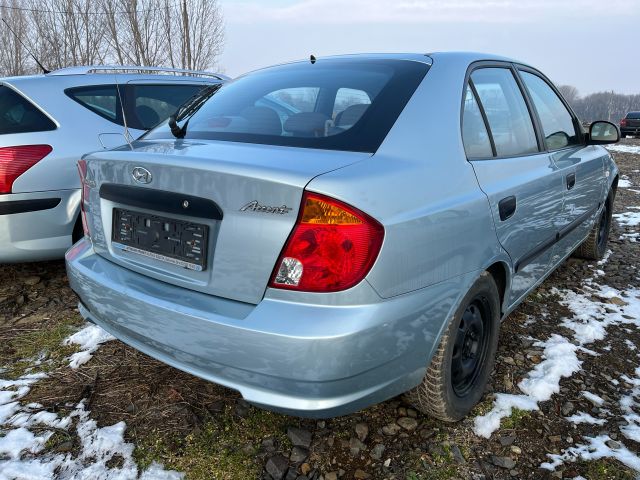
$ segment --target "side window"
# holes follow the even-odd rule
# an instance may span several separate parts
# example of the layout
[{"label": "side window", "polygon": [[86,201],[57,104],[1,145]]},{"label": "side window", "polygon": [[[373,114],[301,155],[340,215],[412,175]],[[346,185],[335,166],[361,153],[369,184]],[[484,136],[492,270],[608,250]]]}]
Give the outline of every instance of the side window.
[{"label": "side window", "polygon": [[479,158],[487,158],[493,156],[492,148],[487,130],[478,104],[471,88],[468,86],[466,90],[465,96],[462,125],[462,133],[464,148],[468,159]]},{"label": "side window", "polygon": [[498,156],[513,156],[529,154],[538,152],[537,140],[531,117],[524,99],[511,70],[506,68],[481,68],[472,73],[471,78],[478,93],[479,99],[486,114]]},{"label": "side window", "polygon": [[0,134],[6,134],[23,133],[55,130],[57,125],[26,99],[10,88],[5,86],[0,86]]},{"label": "side window", "polygon": [[551,150],[555,150],[581,143],[581,136],[576,131],[575,125],[572,116],[561,100],[553,90],[543,79],[538,76],[528,72],[520,72],[523,80],[529,92],[539,117],[546,141],[547,147]]},{"label": "side window", "polygon": [[[122,124],[117,90],[114,85],[98,85],[100,86],[81,87],[68,89],[64,92],[71,98],[87,109],[115,123]],[[124,97],[124,88],[122,87],[121,93]]]},{"label": "side window", "polygon": [[[143,130],[148,130],[160,123],[176,112],[179,107],[190,98],[198,93],[205,85],[194,84],[154,85],[136,85],[132,85],[133,91],[133,106],[126,105],[130,102],[124,102],[127,107],[127,119],[131,127]],[[128,95],[127,100],[132,99]]]}]

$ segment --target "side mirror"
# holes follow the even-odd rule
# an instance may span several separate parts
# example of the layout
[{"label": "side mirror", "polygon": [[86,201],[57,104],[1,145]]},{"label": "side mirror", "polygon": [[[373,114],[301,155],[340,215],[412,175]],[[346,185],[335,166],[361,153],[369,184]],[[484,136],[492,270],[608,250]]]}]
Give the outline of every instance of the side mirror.
[{"label": "side mirror", "polygon": [[617,126],[610,122],[606,121],[595,121],[590,126],[589,131],[589,135],[587,143],[589,145],[597,145],[617,143],[620,138],[620,133]]}]

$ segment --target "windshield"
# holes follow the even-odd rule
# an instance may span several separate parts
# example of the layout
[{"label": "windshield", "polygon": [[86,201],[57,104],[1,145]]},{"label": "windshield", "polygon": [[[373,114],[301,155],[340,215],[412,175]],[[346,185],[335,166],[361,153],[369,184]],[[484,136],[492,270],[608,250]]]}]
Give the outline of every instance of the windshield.
[{"label": "windshield", "polygon": [[[352,151],[375,152],[426,73],[428,65],[417,62],[401,60],[388,60],[320,59],[315,65],[308,62],[274,67],[249,74],[225,85],[189,118],[179,125],[184,129],[186,139],[207,139]],[[167,139],[174,138],[166,122],[146,135],[144,139]]]}]

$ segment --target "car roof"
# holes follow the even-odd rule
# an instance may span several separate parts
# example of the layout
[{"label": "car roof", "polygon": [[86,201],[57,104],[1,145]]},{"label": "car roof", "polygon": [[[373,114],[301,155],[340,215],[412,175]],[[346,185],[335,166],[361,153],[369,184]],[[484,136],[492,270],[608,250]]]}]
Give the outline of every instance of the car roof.
[{"label": "car roof", "polygon": [[112,83],[116,78],[119,83],[126,83],[134,80],[157,81],[182,81],[209,82],[228,81],[229,77],[225,75],[213,72],[157,67],[88,65],[70,67],[57,70],[44,74],[6,77],[0,78],[0,82],[12,84],[28,83],[59,80],[67,86]]},{"label": "car roof", "polygon": [[[359,53],[323,56],[318,56],[315,61],[328,60],[342,60],[346,61],[353,60],[394,60],[415,61],[431,65],[437,62],[473,63],[479,61],[499,61],[527,65],[526,63],[507,57],[498,55],[478,52],[458,51],[419,53],[414,52],[396,53]],[[275,67],[309,62],[311,59],[302,59],[269,66],[254,70],[255,72]]]}]

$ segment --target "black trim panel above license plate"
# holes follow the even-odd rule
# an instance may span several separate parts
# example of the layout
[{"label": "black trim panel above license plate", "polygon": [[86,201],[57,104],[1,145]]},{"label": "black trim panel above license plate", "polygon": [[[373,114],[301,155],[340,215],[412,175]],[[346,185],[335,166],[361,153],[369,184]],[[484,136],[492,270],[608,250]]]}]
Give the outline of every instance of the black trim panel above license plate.
[{"label": "black trim panel above license plate", "polygon": [[205,225],[117,208],[113,208],[112,245],[116,248],[196,271],[206,270],[208,235],[209,226]]}]

